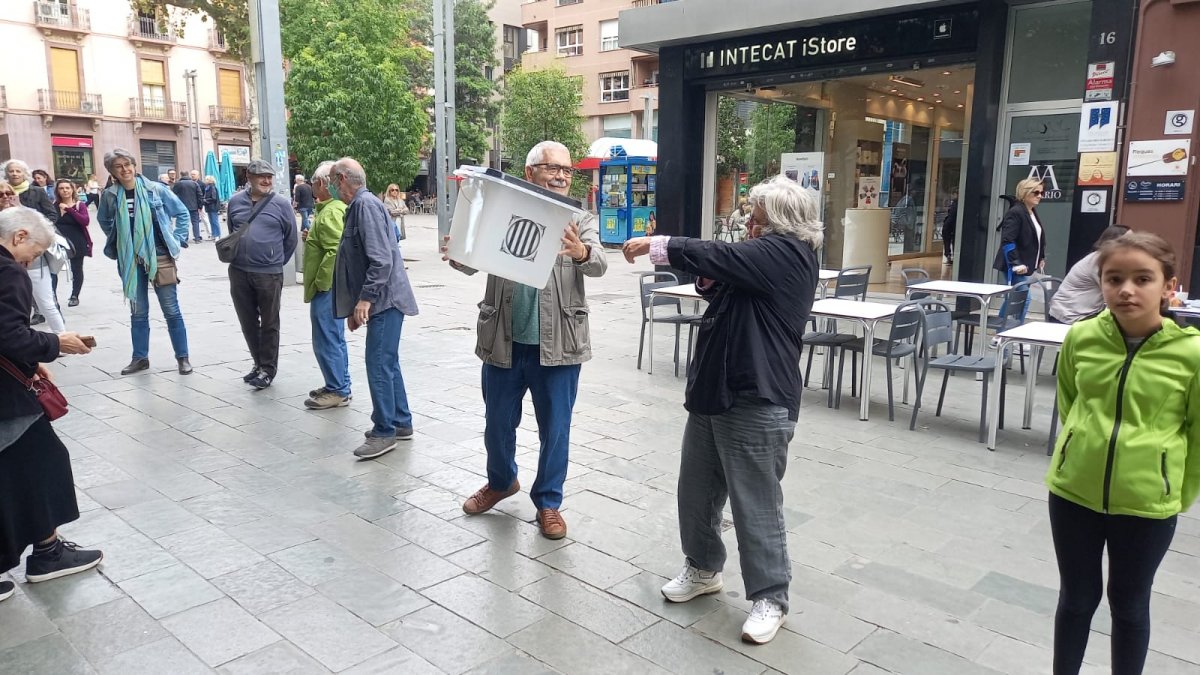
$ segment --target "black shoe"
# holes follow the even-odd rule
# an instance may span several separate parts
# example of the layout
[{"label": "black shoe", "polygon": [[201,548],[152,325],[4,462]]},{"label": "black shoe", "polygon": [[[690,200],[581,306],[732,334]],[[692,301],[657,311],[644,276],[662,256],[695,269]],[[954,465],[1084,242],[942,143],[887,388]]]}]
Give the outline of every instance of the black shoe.
[{"label": "black shoe", "polygon": [[36,583],[59,578],[91,569],[101,562],[103,555],[100,550],[83,550],[73,543],[59,538],[50,551],[40,554],[31,554],[26,561],[26,578],[29,583]]},{"label": "black shoe", "polygon": [[39,313],[36,313],[31,316],[30,325],[38,325],[46,322],[45,317]]},{"label": "black shoe", "polygon": [[14,594],[15,590],[15,584],[10,581],[0,581],[0,601],[6,600]]},{"label": "black shoe", "polygon": [[131,361],[129,365],[122,369],[121,374],[126,375],[149,369],[150,365],[148,358],[136,358]]},{"label": "black shoe", "polygon": [[264,373],[259,373],[256,377],[247,383],[258,390],[262,390],[271,386],[273,377]]},{"label": "black shoe", "polygon": [[185,248],[185,249],[189,247],[189,242],[185,239],[180,242],[180,244],[181,248]]},{"label": "black shoe", "polygon": [[178,372],[183,375],[191,374],[193,371],[193,369],[188,358],[184,357],[178,359]]},{"label": "black shoe", "polygon": [[79,305],[79,300],[77,296],[73,296],[69,298],[68,305],[70,307],[75,307]]},{"label": "black shoe", "polygon": [[251,371],[242,377],[244,383],[249,383],[253,380],[259,377],[260,373],[259,369],[256,367]]},{"label": "black shoe", "polygon": [[197,238],[193,240],[196,244],[202,243],[202,239],[198,238]]}]

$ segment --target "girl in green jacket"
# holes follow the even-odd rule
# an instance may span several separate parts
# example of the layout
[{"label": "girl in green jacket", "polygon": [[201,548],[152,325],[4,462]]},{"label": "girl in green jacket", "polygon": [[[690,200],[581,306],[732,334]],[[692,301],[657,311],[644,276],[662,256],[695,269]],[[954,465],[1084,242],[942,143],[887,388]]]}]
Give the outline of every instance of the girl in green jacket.
[{"label": "girl in green jacket", "polygon": [[1058,374],[1058,412],[1064,424],[1047,476],[1050,522],[1060,576],[1060,592],[1055,622],[1054,674],[1076,674],[1081,667],[1093,615],[1101,599],[1103,587],[1102,554],[1107,545],[1109,561],[1109,601],[1112,617],[1112,673],[1122,675],[1142,673],[1150,639],[1150,601],[1153,578],[1174,536],[1177,516],[1196,500],[1200,487],[1200,330],[1181,327],[1163,315],[1175,284],[1175,257],[1169,245],[1157,235],[1138,232],[1104,243],[1097,256],[1106,311],[1073,325],[1063,345]]}]

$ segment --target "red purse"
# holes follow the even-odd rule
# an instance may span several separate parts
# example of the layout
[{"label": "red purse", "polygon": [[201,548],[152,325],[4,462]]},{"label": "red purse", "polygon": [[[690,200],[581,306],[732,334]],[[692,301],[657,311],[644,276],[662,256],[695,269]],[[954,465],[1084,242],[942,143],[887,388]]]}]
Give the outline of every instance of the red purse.
[{"label": "red purse", "polygon": [[35,380],[25,377],[7,358],[0,356],[0,366],[31,392],[41,406],[48,420],[55,421],[68,413],[68,403],[65,397],[55,384],[48,379],[42,378]]}]

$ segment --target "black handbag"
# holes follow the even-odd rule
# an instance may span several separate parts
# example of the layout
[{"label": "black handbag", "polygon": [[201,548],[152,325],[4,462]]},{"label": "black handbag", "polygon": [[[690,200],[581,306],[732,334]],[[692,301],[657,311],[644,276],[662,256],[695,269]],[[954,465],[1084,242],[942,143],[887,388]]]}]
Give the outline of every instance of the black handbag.
[{"label": "black handbag", "polygon": [[216,241],[215,246],[219,260],[225,263],[232,263],[237,257],[241,238],[247,233],[252,226],[254,220],[264,207],[273,200],[274,195],[267,195],[259,203],[251,212],[246,222],[228,235]]}]

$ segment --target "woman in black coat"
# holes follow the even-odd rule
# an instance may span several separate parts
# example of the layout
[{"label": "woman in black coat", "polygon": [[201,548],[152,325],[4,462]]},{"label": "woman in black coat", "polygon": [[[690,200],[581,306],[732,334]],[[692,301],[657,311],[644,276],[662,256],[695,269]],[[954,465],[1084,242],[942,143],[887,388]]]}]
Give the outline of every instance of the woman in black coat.
[{"label": "woman in black coat", "polygon": [[12,159],[4,164],[5,178],[18,194],[21,205],[36,210],[52,222],[58,218],[58,211],[49,195],[43,187],[37,185],[33,182],[31,173],[27,164],[20,160]]},{"label": "woman in black coat", "polygon": [[1038,218],[1035,208],[1040,204],[1043,194],[1043,183],[1037,179],[1027,178],[1018,183],[1015,192],[1017,203],[1010,208],[1000,223],[1000,246],[994,261],[994,269],[1002,273],[1010,284],[1015,284],[1043,268],[1045,260],[1045,228]]},{"label": "woman in black coat", "polygon": [[[50,379],[50,372],[43,364],[63,354],[86,354],[91,350],[76,333],[54,334],[30,329],[29,323],[33,287],[26,271],[29,263],[41,256],[54,239],[53,226],[37,212],[23,207],[9,207],[0,212],[0,574],[17,566],[25,549],[32,544],[34,550],[26,560],[26,580],[32,583],[51,580],[95,567],[103,557],[100,551],[85,551],[59,537],[57,528],[79,517],[68,450],[59,439],[36,398],[23,379]],[[0,580],[0,601],[12,596],[14,589],[12,581]]]}]

